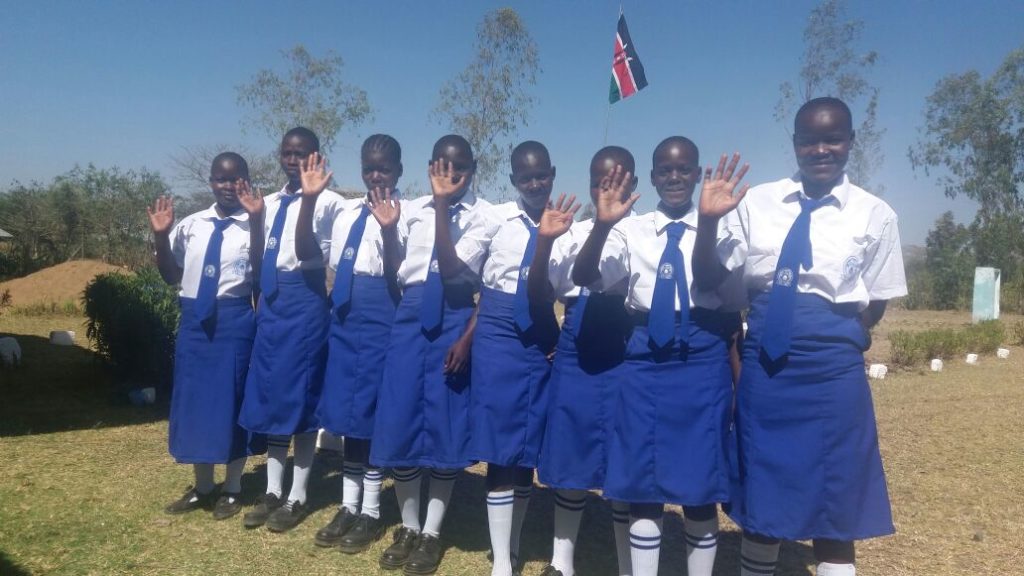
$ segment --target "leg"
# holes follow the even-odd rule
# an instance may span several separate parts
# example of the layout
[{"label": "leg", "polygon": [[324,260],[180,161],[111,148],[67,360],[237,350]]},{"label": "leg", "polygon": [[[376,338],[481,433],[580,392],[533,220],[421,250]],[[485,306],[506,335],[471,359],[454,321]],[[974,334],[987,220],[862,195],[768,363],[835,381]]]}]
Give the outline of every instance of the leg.
[{"label": "leg", "polygon": [[514,471],[514,495],[510,552],[513,570],[517,572],[520,567],[519,560],[520,542],[523,524],[525,519],[533,488],[534,470],[530,468],[516,467]]},{"label": "leg", "polygon": [[214,506],[213,513],[214,519],[219,520],[230,518],[241,511],[240,495],[241,489],[241,478],[247,458],[243,456],[226,464],[225,479],[221,493]]},{"label": "leg", "polygon": [[816,572],[818,576],[855,576],[855,547],[854,542],[822,539],[815,539],[813,543],[814,554],[818,564]]},{"label": "leg", "polygon": [[629,513],[630,507],[628,503],[616,501],[611,501],[612,512],[613,530],[615,535],[618,569],[619,576],[633,576],[629,533]]},{"label": "leg", "polygon": [[687,576],[712,576],[717,551],[718,525],[717,506],[712,504],[698,507],[683,507],[685,522],[685,535],[687,554]]},{"label": "leg", "polygon": [[443,550],[439,540],[439,536],[445,513],[458,472],[457,470],[432,470],[431,475],[426,519],[419,543],[416,549],[410,556],[405,568],[405,574],[421,575],[434,574],[439,566]]},{"label": "leg", "polygon": [[633,576],[656,576],[658,572],[662,530],[663,504],[651,504],[631,504],[630,509],[630,523],[629,528],[630,550],[632,562]]},{"label": "leg", "polygon": [[751,533],[744,532],[741,544],[741,576],[770,576],[774,574],[778,558],[780,544],[779,540]]},{"label": "leg", "polygon": [[264,525],[268,520],[270,515],[282,506],[283,502],[281,498],[284,470],[291,438],[287,436],[272,435],[267,437],[267,485],[266,492],[257,499],[256,506],[243,516],[243,525],[248,528],[254,528]]},{"label": "leg", "polygon": [[[379,497],[383,479],[381,469],[368,467],[370,441],[365,439],[346,438],[345,445],[346,470],[353,466],[358,466],[366,470],[361,479],[363,492],[362,510],[348,531],[341,538],[339,547],[342,552],[353,554],[361,552],[368,548],[382,536],[384,527],[380,520]],[[355,500],[354,504],[358,505],[358,497],[351,499],[347,497],[348,479],[346,477],[346,491],[343,496],[343,501]],[[348,514],[347,504],[342,507]]]},{"label": "leg", "polygon": [[379,562],[382,569],[391,570],[400,568],[406,565],[410,556],[419,545],[421,528],[419,516],[420,512],[420,499],[422,470],[418,468],[394,468],[393,473],[395,491],[402,517],[402,526],[394,534],[394,543],[383,552]]},{"label": "leg", "polygon": [[554,535],[551,565],[565,576],[574,576],[574,552],[580,523],[586,504],[586,492],[582,490],[555,490]]},{"label": "leg", "polygon": [[515,496],[512,487],[515,479],[514,468],[496,465],[488,463],[487,472],[487,484],[488,488],[487,499],[488,522],[493,558],[493,562],[491,576],[511,576],[512,572],[511,549],[511,538],[513,518],[513,512]]},{"label": "leg", "polygon": [[283,532],[292,529],[302,521],[308,512],[306,505],[308,481],[315,453],[316,433],[302,433],[294,436],[293,480],[291,490],[285,503],[271,514],[267,521],[267,527],[273,532]]},{"label": "leg", "polygon": [[193,469],[195,481],[195,489],[198,494],[204,496],[210,494],[215,489],[214,474],[214,465],[206,463],[193,464]]}]

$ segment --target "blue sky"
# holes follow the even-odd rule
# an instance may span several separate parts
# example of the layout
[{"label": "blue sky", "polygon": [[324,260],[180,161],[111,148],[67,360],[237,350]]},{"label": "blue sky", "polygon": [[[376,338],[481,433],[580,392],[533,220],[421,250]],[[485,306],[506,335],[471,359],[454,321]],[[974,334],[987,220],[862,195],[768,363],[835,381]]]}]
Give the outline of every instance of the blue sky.
[{"label": "blue sky", "polygon": [[[237,105],[235,87],[249,80],[258,69],[282,65],[280,52],[302,42],[315,56],[332,49],[346,59],[345,77],[368,92],[375,119],[342,135],[331,162],[342,185],[358,186],[358,146],[366,135],[382,131],[396,136],[404,147],[405,184],[426,188],[426,164],[433,141],[448,131],[431,118],[440,86],[464,67],[471,56],[476,24],[486,12],[509,2],[163,2],[138,0],[121,2],[3,2],[0,37],[0,188],[14,181],[46,181],[78,164],[154,169],[174,181],[171,157],[185,146],[225,144],[269,151],[277,144],[257,131],[241,129],[246,110]],[[608,143],[627,146],[638,159],[642,210],[653,208],[655,195],[647,179],[652,148],[667,135],[684,134],[698,142],[705,164],[723,152],[740,151],[752,166],[746,181],[756,183],[778,179],[796,169],[785,127],[771,118],[781,81],[797,79],[804,24],[813,0],[624,1],[632,37],[646,68],[650,86],[640,94],[611,107]],[[885,163],[875,179],[886,184],[885,198],[900,215],[904,244],[922,244],[929,226],[944,210],[954,210],[959,221],[969,222],[975,210],[970,201],[945,199],[933,179],[911,169],[905,151],[917,140],[927,96],[941,77],[973,68],[990,75],[1008,52],[1024,44],[1020,28],[1024,9],[1018,0],[941,1],[849,1],[848,15],[865,21],[861,48],[877,50],[882,57],[869,78],[881,88],[879,121],[887,131],[883,141]],[[543,71],[533,92],[538,102],[520,139],[537,139],[547,144],[559,169],[555,190],[586,194],[588,158],[603,144],[613,41],[619,2],[537,2],[511,2],[523,17],[538,46]]]}]

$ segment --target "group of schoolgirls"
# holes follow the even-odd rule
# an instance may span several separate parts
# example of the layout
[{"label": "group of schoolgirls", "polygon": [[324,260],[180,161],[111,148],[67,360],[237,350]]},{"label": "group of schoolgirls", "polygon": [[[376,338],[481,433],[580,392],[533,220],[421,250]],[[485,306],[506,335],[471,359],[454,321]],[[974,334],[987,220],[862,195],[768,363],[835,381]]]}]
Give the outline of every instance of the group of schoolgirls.
[{"label": "group of schoolgirls", "polygon": [[[402,521],[379,565],[414,575],[435,573],[444,553],[439,534],[458,471],[477,462],[487,462],[487,509],[494,576],[520,574],[519,540],[535,477],[555,491],[553,555],[542,576],[572,576],[575,544],[589,489],[599,489],[611,503],[619,575],[655,575],[658,571],[664,504],[683,506],[688,575],[711,576],[717,551],[719,503],[742,529],[741,575],[772,575],[782,539],[813,541],[819,576],[854,574],[854,541],[893,532],[863,356],[887,300],[906,294],[896,216],[885,203],[849,182],[844,169],[854,137],[850,110],[836,98],[810,100],[795,116],[793,143],[799,170],[795,176],[747,190],[738,154],[702,171],[696,144],[680,136],[667,138],[654,149],[651,182],[660,197],[656,211],[635,215],[636,162],[627,150],[612,145],[598,151],[589,168],[595,218],[575,223],[575,197],[551,199],[555,170],[545,146],[529,140],[512,150],[510,178],[519,198],[494,206],[472,193],[475,161],[468,141],[452,134],[436,142],[429,167],[432,195],[400,202],[401,152],[394,138],[376,134],[365,141],[360,158],[367,197],[348,201],[325,189],[331,178],[313,132],[297,127],[284,136],[279,155],[289,183],[264,199],[250,191],[244,159],[228,152],[214,159],[210,180],[216,204],[176,224],[170,202],[161,198],[150,212],[160,270],[167,282],[180,283],[182,307],[168,445],[176,461],[194,464],[195,486],[166,509],[170,514],[205,508],[221,519],[239,513],[239,481],[247,455],[268,451],[267,489],[243,519],[246,526],[288,531],[308,514],[305,494],[318,427],[345,438],[342,504],[332,521],[316,533],[316,543],[356,554],[383,536],[379,502],[384,468],[391,468]],[[289,444],[294,444],[293,483],[285,498],[282,481]],[[225,484],[216,492],[212,466],[227,463]],[[330,295],[325,288],[325,266],[337,270]],[[428,479],[426,514],[421,523],[421,483]],[[552,306],[556,299],[566,307],[560,328]],[[743,308],[749,330],[739,328]],[[703,179],[699,202],[692,196]]]}]

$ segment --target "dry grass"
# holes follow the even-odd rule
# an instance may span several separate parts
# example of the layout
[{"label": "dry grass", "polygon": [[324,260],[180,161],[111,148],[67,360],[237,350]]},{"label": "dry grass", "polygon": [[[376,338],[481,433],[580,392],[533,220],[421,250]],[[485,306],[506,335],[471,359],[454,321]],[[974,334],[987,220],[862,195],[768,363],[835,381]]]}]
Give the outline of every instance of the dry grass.
[{"label": "dry grass", "polygon": [[[183,517],[166,517],[160,509],[190,482],[189,468],[175,465],[166,452],[166,423],[160,410],[135,408],[113,401],[111,384],[84,348],[52,348],[41,338],[53,329],[77,329],[82,344],[81,318],[0,316],[0,331],[19,334],[26,360],[21,370],[0,373],[4,397],[0,411],[0,574],[384,574],[375,564],[385,540],[363,555],[349,556],[312,546],[313,533],[330,519],[338,499],[340,463],[336,457],[320,457],[314,467],[311,494],[314,515],[293,532],[283,535],[243,530],[238,519],[217,523],[200,511]],[[951,361],[944,373],[902,372],[872,384],[898,534],[859,544],[859,573],[870,575],[967,575],[1012,573],[1021,562],[1020,544],[1024,537],[1024,351],[1013,347],[1008,361],[985,356],[977,367]],[[439,575],[488,574],[484,488],[479,468],[460,477],[445,529],[446,557]],[[594,496],[586,513],[577,556],[578,571],[582,576],[614,574],[615,561],[608,509]],[[529,561],[524,574],[538,575],[550,553],[552,503],[548,491],[538,491],[529,513],[523,551]],[[887,330],[968,321],[964,315],[896,311],[875,333],[876,346],[882,347]],[[666,546],[662,555],[662,575],[685,573],[680,519],[673,513],[666,520]],[[787,543],[778,574],[806,576],[813,572],[811,555],[805,543]],[[725,521],[716,575],[738,574],[738,536],[733,525]],[[248,500],[261,489],[262,459],[252,459],[242,487]],[[382,499],[385,520],[392,525],[399,521],[393,494],[387,487]]]},{"label": "dry grass", "polygon": [[0,294],[9,289],[12,300],[12,305],[17,308],[29,308],[40,303],[48,306],[56,302],[59,309],[67,302],[79,303],[86,284],[99,274],[122,269],[104,262],[93,260],[74,260],[41,270],[27,276],[0,283]]}]

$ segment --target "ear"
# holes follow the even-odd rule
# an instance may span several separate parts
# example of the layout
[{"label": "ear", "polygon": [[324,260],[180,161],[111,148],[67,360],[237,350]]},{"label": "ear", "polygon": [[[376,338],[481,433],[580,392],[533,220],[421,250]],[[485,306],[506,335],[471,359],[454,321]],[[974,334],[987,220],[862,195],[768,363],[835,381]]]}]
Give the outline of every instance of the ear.
[{"label": "ear", "polygon": [[557,167],[553,166],[551,168],[551,176],[552,180],[555,178],[556,174],[556,168]]},{"label": "ear", "polygon": [[403,174],[403,167],[401,163],[399,163],[397,167],[397,174],[396,179],[401,177]]},{"label": "ear", "polygon": [[638,183],[638,177],[634,176],[631,183],[629,188],[629,192],[632,193],[636,190]]},{"label": "ear", "polygon": [[650,172],[650,177],[651,185],[656,187],[654,182],[655,176],[655,171],[653,167]]},{"label": "ear", "polygon": [[695,184],[699,184],[702,180],[703,176],[703,171],[700,166],[699,161],[696,167],[697,172],[697,176],[695,182]]}]

